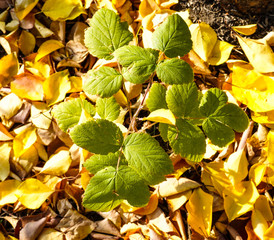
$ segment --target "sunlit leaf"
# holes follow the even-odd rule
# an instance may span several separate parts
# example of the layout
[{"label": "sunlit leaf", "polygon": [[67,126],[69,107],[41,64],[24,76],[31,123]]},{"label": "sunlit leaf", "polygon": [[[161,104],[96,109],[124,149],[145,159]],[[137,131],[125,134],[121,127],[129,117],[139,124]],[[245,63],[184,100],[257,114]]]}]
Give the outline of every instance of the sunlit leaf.
[{"label": "sunlit leaf", "polygon": [[56,229],[50,228],[44,228],[42,232],[39,235],[37,239],[38,240],[54,240],[52,239],[59,240],[63,240],[64,236],[64,233],[54,230]]},{"label": "sunlit leaf", "polygon": [[257,163],[253,165],[252,165],[250,169],[249,170],[249,179],[253,181],[256,186],[258,186],[261,182],[266,172],[266,166],[265,164]]},{"label": "sunlit leaf", "polygon": [[50,126],[52,121],[52,117],[50,113],[50,109],[47,105],[47,104],[40,102],[36,102],[32,104],[31,109],[31,120],[34,125],[38,128],[45,129],[49,129]]},{"label": "sunlit leaf", "polygon": [[113,121],[117,119],[119,115],[120,111],[120,105],[119,105],[114,97],[109,97],[111,98],[98,98],[96,102],[96,111],[101,118],[104,119],[111,121]]},{"label": "sunlit leaf", "polygon": [[254,208],[262,213],[266,221],[272,221],[273,219],[273,214],[271,208],[270,202],[268,198],[264,195],[260,195],[258,199],[257,199],[255,203]]},{"label": "sunlit leaf", "polygon": [[220,65],[226,62],[228,59],[234,46],[224,41],[221,41],[217,40],[217,41],[211,53],[211,54],[208,59],[208,63],[211,65]]},{"label": "sunlit leaf", "polygon": [[150,113],[147,117],[143,118],[143,120],[147,120],[152,121],[164,123],[168,124],[175,125],[176,121],[175,117],[172,112],[168,109],[158,109]]},{"label": "sunlit leaf", "polygon": [[257,236],[261,239],[265,239],[264,236],[264,234],[268,228],[268,224],[265,218],[264,217],[264,213],[261,212],[255,208],[252,212],[251,219],[251,223],[254,231]]},{"label": "sunlit leaf", "polygon": [[242,35],[247,35],[247,36],[251,35],[256,32],[257,28],[257,24],[248,24],[250,25],[238,26],[233,26],[232,29],[239,33],[244,34]]},{"label": "sunlit leaf", "polygon": [[17,201],[17,197],[15,194],[17,189],[20,184],[20,181],[16,180],[5,180],[7,181],[0,182],[0,187],[1,191],[0,194],[0,206],[7,204],[15,203]]},{"label": "sunlit leaf", "polygon": [[9,142],[5,142],[0,145],[0,162],[1,166],[0,171],[0,181],[4,181],[8,176],[10,172],[10,165],[9,160],[12,147],[11,146]]},{"label": "sunlit leaf", "polygon": [[267,137],[267,158],[269,162],[270,163],[274,165],[274,130],[270,130]]},{"label": "sunlit leaf", "polygon": [[158,109],[167,109],[167,105],[165,97],[166,97],[166,93],[167,89],[162,85],[159,83],[153,83],[149,93],[149,97],[146,99],[146,103],[150,111],[152,112]]},{"label": "sunlit leaf", "polygon": [[26,56],[33,52],[34,48],[35,48],[36,40],[32,33],[29,32],[25,30],[23,30],[20,36],[19,41],[19,48],[24,55]]},{"label": "sunlit leaf", "polygon": [[15,115],[22,106],[23,102],[22,101],[18,96],[13,93],[11,93],[0,100],[0,116],[6,118],[6,119],[10,119],[11,117]]},{"label": "sunlit leaf", "polygon": [[39,61],[42,58],[59,49],[64,47],[64,46],[60,41],[56,40],[48,40],[44,42],[43,42],[39,48],[37,52],[38,53],[35,58],[35,61]]},{"label": "sunlit leaf", "polygon": [[15,3],[15,11],[16,15],[18,18],[20,20],[24,19],[27,14],[34,8],[39,1],[40,0],[16,0]]},{"label": "sunlit leaf", "polygon": [[0,59],[0,87],[4,87],[5,86],[12,81],[12,77],[16,75],[18,71],[19,66],[17,57],[15,53],[11,53],[11,54],[5,56]]}]

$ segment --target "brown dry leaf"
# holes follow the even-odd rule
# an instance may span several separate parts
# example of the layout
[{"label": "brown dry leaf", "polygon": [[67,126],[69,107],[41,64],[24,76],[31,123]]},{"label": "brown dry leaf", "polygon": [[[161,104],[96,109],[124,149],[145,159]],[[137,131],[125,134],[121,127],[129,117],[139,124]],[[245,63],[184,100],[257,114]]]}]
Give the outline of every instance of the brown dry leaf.
[{"label": "brown dry leaf", "polygon": [[64,236],[64,234],[60,232],[55,230],[52,228],[44,228],[43,230],[38,237],[37,240],[63,240]]},{"label": "brown dry leaf", "polygon": [[96,226],[94,230],[96,232],[107,234],[109,234],[120,237],[120,232],[116,226],[115,226],[113,222],[106,218],[106,219],[98,221],[95,222]]}]

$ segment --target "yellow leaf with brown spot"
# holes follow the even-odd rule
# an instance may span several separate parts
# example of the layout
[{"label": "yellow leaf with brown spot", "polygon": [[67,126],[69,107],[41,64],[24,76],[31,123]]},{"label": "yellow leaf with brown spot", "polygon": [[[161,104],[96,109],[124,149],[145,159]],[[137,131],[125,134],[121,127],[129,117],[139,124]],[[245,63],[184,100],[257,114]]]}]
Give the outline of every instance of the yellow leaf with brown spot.
[{"label": "yellow leaf with brown spot", "polygon": [[237,35],[238,40],[240,45],[248,59],[256,71],[263,73],[265,73],[274,72],[274,53],[271,48],[267,43],[266,40],[262,39],[256,40],[244,38]]},{"label": "yellow leaf with brown spot", "polygon": [[173,113],[168,109],[158,109],[150,113],[148,117],[143,118],[143,120],[153,121],[163,123],[174,125],[175,125],[176,121],[176,119]]},{"label": "yellow leaf with brown spot", "polygon": [[62,150],[57,153],[52,155],[42,168],[41,173],[53,175],[60,176],[66,173],[68,170],[72,161],[70,155],[69,151],[63,150]]},{"label": "yellow leaf with brown spot", "polygon": [[5,142],[0,144],[0,167],[1,165],[0,172],[0,181],[4,181],[9,175],[10,171],[10,165],[9,160],[12,147],[10,143],[9,142]]},{"label": "yellow leaf with brown spot", "polygon": [[0,182],[0,190],[1,188],[0,195],[0,206],[7,204],[15,203],[17,201],[17,197],[15,194],[17,189],[20,184],[20,181],[16,180],[5,180],[7,181]]},{"label": "yellow leaf with brown spot", "polygon": [[48,78],[44,81],[43,86],[46,102],[47,100],[48,105],[52,105],[63,100],[65,98],[66,94],[71,88],[71,84],[69,80],[69,74],[68,70],[64,70],[64,71],[54,73]]},{"label": "yellow leaf with brown spot", "polygon": [[16,135],[16,136],[13,141],[13,145],[14,155],[15,157],[19,157],[23,154],[36,142],[37,138],[36,132],[36,128],[31,126],[23,130],[23,131]]},{"label": "yellow leaf with brown spot", "polygon": [[219,65],[225,63],[228,59],[234,46],[224,41],[221,41],[217,40],[217,41],[211,53],[211,54],[208,59],[208,63],[211,65]]},{"label": "yellow leaf with brown spot", "polygon": [[17,196],[19,201],[27,208],[32,209],[38,209],[47,199],[54,191],[53,191],[48,187],[44,184],[38,180],[33,178],[30,178],[25,180],[25,181],[21,183],[17,190],[16,195]]},{"label": "yellow leaf with brown spot", "polygon": [[12,81],[12,77],[16,75],[18,71],[19,66],[17,57],[15,53],[11,53],[11,54],[5,56],[0,59],[0,88],[3,87],[4,87]]},{"label": "yellow leaf with brown spot", "polygon": [[257,29],[257,24],[248,24],[250,25],[238,26],[233,26],[232,29],[239,33],[240,33],[244,35],[248,35],[247,36],[251,35],[255,33]]},{"label": "yellow leaf with brown spot", "polygon": [[44,42],[43,42],[39,48],[37,53],[38,53],[35,58],[35,60],[36,62],[40,60],[42,58],[59,49],[64,47],[64,46],[60,41],[56,40],[48,40]]},{"label": "yellow leaf with brown spot", "polygon": [[40,0],[15,0],[15,11],[16,15],[20,21],[25,18],[36,5],[39,1]]},{"label": "yellow leaf with brown spot", "polygon": [[14,81],[11,82],[11,91],[17,95],[17,96],[34,101],[42,101],[43,99],[43,79],[37,76],[27,73],[23,73],[14,77]]},{"label": "yellow leaf with brown spot", "polygon": [[29,32],[25,30],[23,30],[20,36],[18,46],[19,44],[19,48],[24,55],[26,56],[33,52],[34,48],[35,48],[36,40],[32,33]]},{"label": "yellow leaf with brown spot", "polygon": [[188,222],[193,229],[200,234],[205,237],[209,237],[210,235],[211,228],[212,222],[212,212],[213,200],[213,196],[205,192],[200,188],[194,190],[187,204],[186,203],[186,208],[188,212]]}]

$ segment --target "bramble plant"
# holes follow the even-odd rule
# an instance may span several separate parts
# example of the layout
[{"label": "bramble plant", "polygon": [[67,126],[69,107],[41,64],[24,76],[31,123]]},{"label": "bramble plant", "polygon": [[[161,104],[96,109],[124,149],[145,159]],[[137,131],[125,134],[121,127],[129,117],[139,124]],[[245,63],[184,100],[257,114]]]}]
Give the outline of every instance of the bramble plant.
[{"label": "bramble plant", "polygon": [[[83,89],[88,96],[93,95],[99,96],[94,107],[89,101],[78,98],[60,104],[53,110],[53,114],[60,128],[69,133],[74,143],[95,154],[84,163],[85,168],[94,174],[89,183],[84,195],[83,204],[86,208],[96,211],[108,211],[119,205],[123,200],[127,200],[131,205],[139,207],[146,205],[150,196],[148,185],[156,185],[165,179],[165,175],[173,172],[173,165],[167,153],[153,137],[146,133],[136,131],[136,120],[145,103],[151,113],[146,119],[159,122],[160,134],[164,141],[168,141],[174,152],[193,162],[200,162],[203,158],[206,146],[206,136],[214,144],[222,147],[234,140],[235,135],[234,131],[242,132],[248,127],[248,116],[236,105],[229,103],[225,92],[216,88],[210,89],[204,95],[195,85],[192,68],[179,57],[187,54],[192,48],[191,34],[184,20],[177,14],[170,15],[152,34],[152,48],[143,48],[138,46],[128,45],[133,38],[126,22],[121,22],[119,16],[111,10],[105,9],[99,9],[90,20],[90,25],[85,34],[85,45],[93,56],[109,60],[115,58],[118,63],[118,68],[103,66],[98,69],[89,70],[84,78]],[[127,109],[131,114],[129,126],[124,136],[118,126],[113,122],[119,117],[120,107],[113,96],[123,88],[125,80],[135,84],[147,84],[144,95],[138,108],[133,114],[129,103]],[[97,114],[100,118],[93,118]],[[157,75],[157,81],[153,80]]]}]

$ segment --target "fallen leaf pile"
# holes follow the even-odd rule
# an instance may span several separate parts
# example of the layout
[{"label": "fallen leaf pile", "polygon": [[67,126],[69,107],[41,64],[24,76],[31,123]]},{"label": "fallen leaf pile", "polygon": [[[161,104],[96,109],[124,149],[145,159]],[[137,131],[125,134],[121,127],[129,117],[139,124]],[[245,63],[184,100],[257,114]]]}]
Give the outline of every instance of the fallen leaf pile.
[{"label": "fallen leaf pile", "polygon": [[[175,0],[111,0],[19,0],[11,1],[0,1],[0,29],[2,33],[0,37],[0,44],[5,54],[0,61],[0,239],[44,240],[57,239],[75,240],[88,239],[184,239],[251,239],[269,240],[274,239],[274,56],[272,49],[274,38],[273,32],[263,39],[252,39],[247,35],[252,35],[256,30],[256,25],[235,26],[234,30],[242,50],[249,62],[244,61],[234,56],[232,51],[235,46],[220,40],[214,30],[206,23],[192,23],[187,12],[175,12],[171,7],[179,2]],[[189,53],[182,57],[193,69],[198,86],[205,91],[211,87],[213,78],[215,86],[225,90],[230,102],[237,104],[249,114],[250,122],[248,129],[242,134],[236,134],[235,141],[222,148],[217,147],[208,140],[203,162],[194,164],[173,153],[166,147],[175,170],[173,174],[166,176],[166,180],[156,186],[150,186],[151,196],[147,206],[140,208],[133,207],[126,201],[112,211],[106,212],[91,212],[82,206],[82,196],[92,175],[82,166],[86,159],[90,157],[91,153],[75,145],[68,134],[64,132],[67,128],[65,124],[58,126],[53,116],[56,107],[61,102],[79,98],[95,103],[96,96],[86,96],[83,92],[82,77],[88,70],[106,66],[117,66],[117,60],[99,60],[88,52],[84,40],[85,31],[92,16],[99,8],[108,8],[118,13],[122,20],[127,22],[134,37],[133,45],[150,47],[152,33],[170,14],[178,14],[185,20],[191,32],[193,47]],[[123,91],[119,90],[113,97],[104,102],[96,103],[121,108],[119,116],[105,116],[106,119],[115,119],[123,132],[128,132],[126,127],[127,115],[126,106],[130,106],[134,109],[138,108],[144,93],[142,85],[125,82]],[[155,132],[156,125],[149,121],[153,121],[175,125],[176,119],[169,109],[159,109],[142,119],[139,131]],[[91,116],[81,107],[82,101],[75,100],[74,113],[80,111],[73,120],[75,123],[88,121]],[[221,68],[218,76],[209,69]],[[229,76],[221,67],[227,65],[230,71]],[[94,89],[94,94],[99,94],[100,89]]]}]

